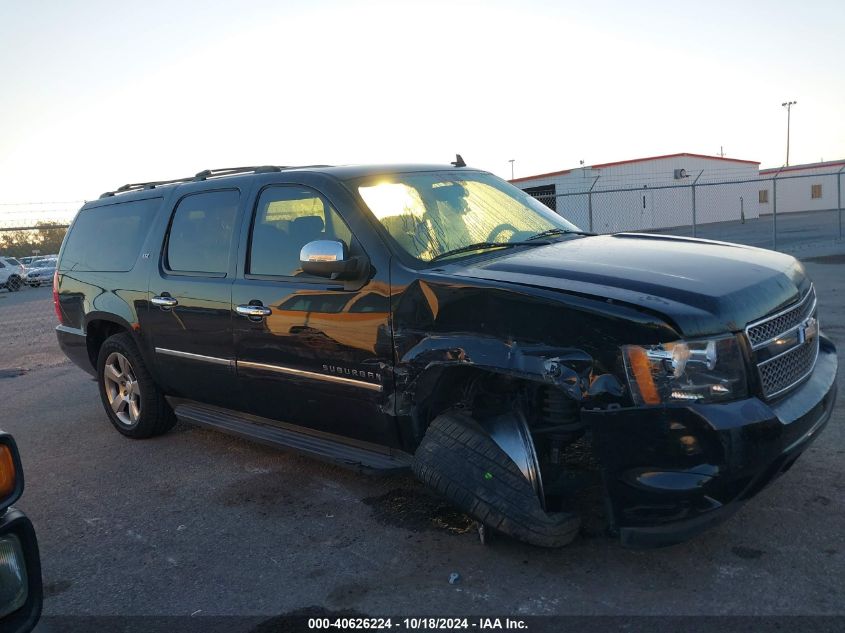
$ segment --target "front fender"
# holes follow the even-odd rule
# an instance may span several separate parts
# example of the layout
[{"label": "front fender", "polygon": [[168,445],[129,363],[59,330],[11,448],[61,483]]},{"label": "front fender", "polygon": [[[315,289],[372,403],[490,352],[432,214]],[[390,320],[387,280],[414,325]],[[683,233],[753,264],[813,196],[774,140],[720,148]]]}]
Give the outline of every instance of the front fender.
[{"label": "front fender", "polygon": [[556,386],[579,402],[588,391],[593,364],[593,358],[583,350],[537,344],[525,344],[466,333],[444,335],[440,334],[425,336],[403,355],[398,366],[405,371],[404,389],[412,391],[416,399],[425,398],[445,370],[456,367],[470,367],[494,373]]}]

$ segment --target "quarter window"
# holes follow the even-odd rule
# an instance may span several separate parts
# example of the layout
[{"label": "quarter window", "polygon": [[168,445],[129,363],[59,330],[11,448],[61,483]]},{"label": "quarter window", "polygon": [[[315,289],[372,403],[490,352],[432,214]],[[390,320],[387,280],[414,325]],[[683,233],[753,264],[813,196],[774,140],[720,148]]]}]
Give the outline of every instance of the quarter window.
[{"label": "quarter window", "polygon": [[301,269],[299,257],[302,247],[313,240],[341,240],[351,249],[352,235],[338,213],[322,196],[312,189],[296,186],[274,186],[264,190],[259,199],[252,228],[248,270],[249,274],[271,276],[300,276],[304,274]]},{"label": "quarter window", "polygon": [[[129,272],[136,265],[143,243],[156,212],[160,207],[162,198],[145,199],[125,202],[117,200],[113,203],[81,209],[65,242],[61,264],[63,270],[94,272]],[[31,266],[45,261],[33,259]]]},{"label": "quarter window", "polygon": [[200,193],[187,196],[180,201],[172,218],[167,245],[166,262],[169,271],[212,274],[224,276],[228,269],[229,256],[239,200],[239,193],[233,190]]}]

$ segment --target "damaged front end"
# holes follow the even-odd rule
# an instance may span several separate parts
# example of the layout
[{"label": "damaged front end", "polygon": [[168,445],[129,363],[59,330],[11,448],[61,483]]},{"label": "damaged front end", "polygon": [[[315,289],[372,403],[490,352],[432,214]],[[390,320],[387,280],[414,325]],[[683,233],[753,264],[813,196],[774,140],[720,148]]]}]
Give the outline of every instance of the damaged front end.
[{"label": "damaged front end", "polygon": [[[408,421],[407,434],[418,447],[416,468],[422,479],[482,522],[540,546],[564,541],[560,534],[571,535],[585,496],[596,503],[590,492],[603,491],[608,529],[630,547],[656,547],[680,542],[729,517],[740,504],[788,469],[828,420],[835,400],[836,355],[832,343],[820,336],[818,359],[811,375],[790,393],[771,401],[759,396],[748,346],[738,334],[683,342],[674,328],[658,319],[610,302],[582,301],[564,308],[535,296],[512,300],[502,290],[417,284],[407,290],[394,315],[397,354],[395,408],[400,418]],[[459,438],[468,438],[489,460],[506,461],[521,478],[521,521],[506,517],[513,500],[500,498],[501,482],[489,472]],[[459,439],[430,438],[435,421],[446,425]],[[532,517],[535,524],[545,526],[540,535],[514,530]],[[468,312],[467,296],[480,305]],[[478,317],[472,327],[465,317],[470,312]],[[561,533],[550,538],[549,525]],[[403,317],[412,306],[413,320]]]},{"label": "damaged front end", "polygon": [[[450,414],[449,424],[465,425],[468,435],[483,434],[472,441],[487,444],[486,453],[512,463],[528,486],[521,488],[534,499],[533,520],[556,525],[565,533],[572,533],[575,499],[581,490],[601,480],[590,449],[591,433],[581,413],[585,409],[621,407],[627,400],[626,386],[608,367],[621,368],[618,354],[605,358],[579,347],[530,342],[496,336],[465,331],[436,332],[447,322],[439,320],[450,315],[449,288],[430,286],[408,290],[393,322],[409,326],[395,328],[396,345],[401,354],[396,363],[394,405],[399,418],[409,421],[408,435],[421,446],[416,452],[416,461],[427,473],[439,468],[431,459],[432,422]],[[475,492],[469,495],[470,501],[452,500],[488,525],[491,519],[478,516],[472,505],[483,491],[495,497],[494,489],[502,484],[494,479],[478,479],[477,467],[464,458],[463,463],[441,465],[463,482],[472,482]],[[425,303],[412,305],[413,323],[403,320],[403,308],[410,311],[409,296]],[[476,329],[500,330],[495,317],[476,325]],[[533,319],[554,307],[537,301]],[[550,536],[546,534],[528,540],[537,544],[548,543]],[[485,295],[485,302],[496,304],[499,292]],[[575,470],[570,468],[573,452],[581,458]],[[432,326],[423,331],[418,325],[425,322],[426,310]],[[500,318],[506,317],[504,305],[494,309]],[[437,459],[448,459],[440,451]],[[469,293],[463,288],[462,299]]]},{"label": "damaged front end", "polygon": [[625,545],[636,547],[663,546],[681,542],[728,518],[746,501],[791,467],[829,421],[836,399],[836,379],[838,367],[835,346],[827,339],[820,336],[818,357],[812,372],[805,381],[784,396],[771,401],[754,396],[727,402],[698,403],[624,408],[606,411],[583,411],[583,419],[592,428],[595,450],[603,468],[612,515],[612,527]]}]

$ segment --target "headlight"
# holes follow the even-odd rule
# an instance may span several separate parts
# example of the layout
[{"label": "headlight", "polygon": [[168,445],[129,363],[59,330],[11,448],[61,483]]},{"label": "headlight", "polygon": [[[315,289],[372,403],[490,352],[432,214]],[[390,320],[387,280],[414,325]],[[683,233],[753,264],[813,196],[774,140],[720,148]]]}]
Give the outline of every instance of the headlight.
[{"label": "headlight", "polygon": [[652,346],[623,345],[622,352],[628,381],[634,401],[638,405],[654,405],[664,403],[693,402],[711,402],[737,399],[747,395],[747,384],[743,358],[735,335],[720,338],[692,341],[679,341]]},{"label": "headlight", "polygon": [[28,594],[28,578],[26,568],[26,563],[20,541],[14,534],[9,534],[0,538],[0,619],[18,610],[26,603]]}]

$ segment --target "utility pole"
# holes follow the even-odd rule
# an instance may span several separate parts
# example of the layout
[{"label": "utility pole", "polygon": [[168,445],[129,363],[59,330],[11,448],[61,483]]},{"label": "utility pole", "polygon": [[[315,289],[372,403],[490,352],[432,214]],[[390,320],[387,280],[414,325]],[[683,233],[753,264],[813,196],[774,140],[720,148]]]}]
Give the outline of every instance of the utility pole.
[{"label": "utility pole", "polygon": [[511,166],[511,180],[515,179],[514,178],[514,167],[515,159],[511,159],[507,162],[510,162]]},{"label": "utility pole", "polygon": [[791,112],[791,106],[797,104],[797,101],[790,101],[782,103],[782,106],[787,108],[788,115],[787,128],[787,137],[786,158],[786,162],[785,166],[788,168],[789,164],[790,132]]}]

